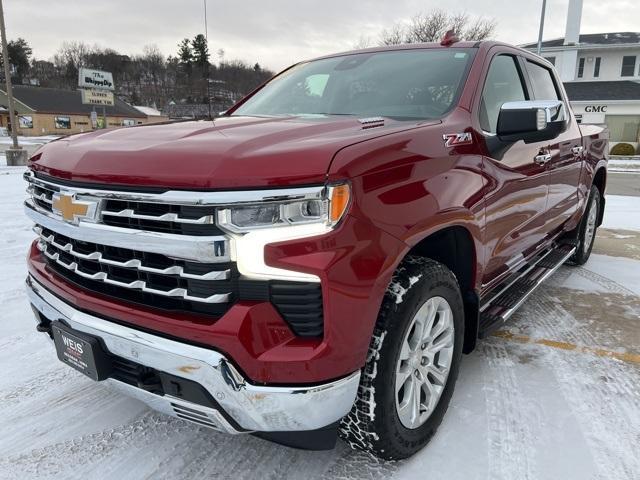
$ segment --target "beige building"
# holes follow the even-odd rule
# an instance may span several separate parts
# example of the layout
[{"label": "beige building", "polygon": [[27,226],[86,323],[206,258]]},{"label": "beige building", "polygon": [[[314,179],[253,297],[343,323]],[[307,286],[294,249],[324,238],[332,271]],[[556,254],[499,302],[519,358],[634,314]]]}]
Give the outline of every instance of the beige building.
[{"label": "beige building", "polygon": [[[13,89],[16,113],[18,121],[18,134],[26,136],[55,135],[63,135],[90,131],[96,128],[110,128],[126,126],[131,126],[168,120],[168,117],[156,116],[150,116],[116,98],[114,106],[102,107],[82,104],[81,91],[48,88],[20,85],[15,85]],[[0,90],[0,126],[6,129],[10,127],[7,97],[5,91]],[[95,109],[96,123],[92,122],[92,113]]]}]

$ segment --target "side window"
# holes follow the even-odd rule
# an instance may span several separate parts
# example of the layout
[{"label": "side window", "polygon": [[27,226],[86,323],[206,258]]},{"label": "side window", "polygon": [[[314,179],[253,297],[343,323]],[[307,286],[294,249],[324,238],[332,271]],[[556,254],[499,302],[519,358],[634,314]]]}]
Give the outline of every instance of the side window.
[{"label": "side window", "polygon": [[517,66],[515,57],[508,55],[500,55],[493,58],[488,72],[483,90],[480,107],[480,124],[482,129],[487,132],[496,133],[498,117],[501,106],[506,102],[527,100],[521,77]]},{"label": "side window", "polygon": [[527,61],[527,68],[530,78],[534,95],[536,100],[556,100],[560,99],[551,71],[544,67],[528,60]]}]

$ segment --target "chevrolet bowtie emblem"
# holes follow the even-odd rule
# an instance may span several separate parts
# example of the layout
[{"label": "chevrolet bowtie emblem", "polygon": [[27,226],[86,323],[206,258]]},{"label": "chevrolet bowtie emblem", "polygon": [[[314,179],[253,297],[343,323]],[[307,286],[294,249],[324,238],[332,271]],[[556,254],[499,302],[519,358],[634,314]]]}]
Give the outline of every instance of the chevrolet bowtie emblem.
[{"label": "chevrolet bowtie emblem", "polygon": [[76,200],[74,194],[54,193],[52,200],[52,208],[54,212],[60,214],[65,221],[72,223],[77,223],[80,218],[89,216],[92,212],[92,206],[94,206],[94,202],[89,202]]}]

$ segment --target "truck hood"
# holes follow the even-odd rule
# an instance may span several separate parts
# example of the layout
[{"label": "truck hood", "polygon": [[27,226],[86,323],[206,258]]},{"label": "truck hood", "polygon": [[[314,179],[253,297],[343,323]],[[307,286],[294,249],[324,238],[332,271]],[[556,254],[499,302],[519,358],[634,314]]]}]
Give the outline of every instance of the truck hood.
[{"label": "truck hood", "polygon": [[355,117],[224,117],[211,121],[195,121],[99,131],[67,137],[45,145],[30,163],[31,168],[45,174],[67,180],[80,182],[183,189],[224,189],[323,183],[328,168],[335,153],[346,146],[390,133],[416,127],[416,122],[403,122],[385,119],[384,126],[367,128]]}]

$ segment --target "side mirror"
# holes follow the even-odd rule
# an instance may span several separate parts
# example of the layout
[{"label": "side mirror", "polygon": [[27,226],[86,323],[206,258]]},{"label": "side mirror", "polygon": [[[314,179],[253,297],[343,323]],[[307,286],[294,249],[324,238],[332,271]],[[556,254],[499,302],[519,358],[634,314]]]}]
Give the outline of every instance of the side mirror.
[{"label": "side mirror", "polygon": [[568,122],[564,102],[557,100],[547,101],[520,101],[504,103],[500,109],[497,127],[497,135],[502,142],[515,142],[523,139],[525,143],[530,143],[554,139],[568,128]]}]

